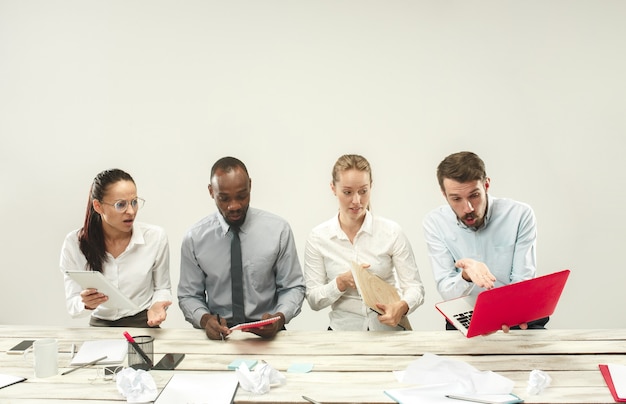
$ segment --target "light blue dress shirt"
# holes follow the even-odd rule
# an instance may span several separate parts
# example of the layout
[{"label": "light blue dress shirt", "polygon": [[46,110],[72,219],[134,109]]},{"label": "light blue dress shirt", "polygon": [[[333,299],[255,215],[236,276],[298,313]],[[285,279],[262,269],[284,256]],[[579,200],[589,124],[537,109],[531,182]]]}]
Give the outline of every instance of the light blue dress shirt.
[{"label": "light blue dress shirt", "polygon": [[[304,279],[298,258],[293,235],[289,224],[283,219],[273,214],[257,209],[249,208],[245,221],[240,230],[243,270],[244,306],[247,321],[259,320],[264,313],[283,312],[287,323],[300,312],[305,293]],[[232,301],[230,267],[230,246],[232,235],[220,212],[216,212],[192,226],[183,239],[181,253],[181,270],[178,291],[179,305],[187,321],[195,327],[200,329],[200,320],[205,313],[217,314],[226,319],[232,318]]]},{"label": "light blue dress shirt", "polygon": [[495,287],[533,278],[536,274],[536,220],[530,205],[508,199],[491,197],[488,193],[488,206],[484,224],[479,230],[465,226],[463,222],[458,220],[452,208],[446,204],[430,212],[424,219],[423,226],[435,282],[441,296],[446,300],[461,296],[468,293],[477,294],[483,290],[464,280],[461,275],[461,270],[455,267],[455,261],[464,258],[470,258],[485,263],[491,272],[497,279]]}]

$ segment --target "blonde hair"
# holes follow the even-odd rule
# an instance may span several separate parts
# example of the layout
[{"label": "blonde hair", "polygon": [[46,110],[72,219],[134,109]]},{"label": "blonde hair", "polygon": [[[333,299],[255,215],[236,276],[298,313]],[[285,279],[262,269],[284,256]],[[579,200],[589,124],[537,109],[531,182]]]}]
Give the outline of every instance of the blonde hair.
[{"label": "blonde hair", "polygon": [[372,176],[370,164],[366,158],[360,155],[352,154],[346,154],[339,157],[333,167],[332,174],[332,179],[335,184],[339,181],[339,174],[344,171],[354,169],[359,171],[363,171],[368,173],[370,178],[370,185],[372,182]]}]

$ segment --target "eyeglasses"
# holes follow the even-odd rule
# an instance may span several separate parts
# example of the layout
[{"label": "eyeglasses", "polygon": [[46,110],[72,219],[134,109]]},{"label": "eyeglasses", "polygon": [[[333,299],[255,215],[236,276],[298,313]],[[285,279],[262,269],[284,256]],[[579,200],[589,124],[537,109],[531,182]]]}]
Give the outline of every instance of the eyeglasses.
[{"label": "eyeglasses", "polygon": [[99,201],[103,204],[109,205],[114,207],[116,211],[122,213],[127,210],[129,205],[135,210],[142,208],[145,202],[145,200],[141,198],[136,198],[129,201],[127,200],[119,200],[112,204],[103,201]]}]

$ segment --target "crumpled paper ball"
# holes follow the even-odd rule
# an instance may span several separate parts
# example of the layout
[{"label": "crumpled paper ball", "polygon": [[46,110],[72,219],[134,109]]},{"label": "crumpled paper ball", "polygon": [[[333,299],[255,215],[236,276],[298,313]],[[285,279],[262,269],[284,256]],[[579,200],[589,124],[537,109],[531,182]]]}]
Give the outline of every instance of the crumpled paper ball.
[{"label": "crumpled paper ball", "polygon": [[152,377],[147,371],[139,369],[138,370],[128,367],[117,373],[116,378],[116,383],[118,391],[126,398],[128,403],[146,403],[154,401],[158,394],[157,386]]},{"label": "crumpled paper ball", "polygon": [[243,363],[235,370],[241,387],[245,390],[255,394],[265,394],[269,391],[271,386],[284,384],[286,380],[285,376],[272,367],[264,362],[257,365],[253,371],[249,370],[245,363]]},{"label": "crumpled paper ball", "polygon": [[527,392],[532,395],[540,394],[543,390],[549,386],[551,382],[551,378],[546,372],[539,370],[534,370],[530,371],[529,382],[528,380]]}]

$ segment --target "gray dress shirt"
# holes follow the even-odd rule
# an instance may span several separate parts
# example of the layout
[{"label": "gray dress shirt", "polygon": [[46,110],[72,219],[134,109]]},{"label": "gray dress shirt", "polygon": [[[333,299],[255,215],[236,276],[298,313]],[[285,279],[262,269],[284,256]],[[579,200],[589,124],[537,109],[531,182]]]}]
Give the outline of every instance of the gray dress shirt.
[{"label": "gray dress shirt", "polygon": [[[240,229],[243,269],[244,306],[247,321],[259,320],[264,313],[283,312],[287,323],[300,312],[305,293],[304,281],[291,228],[285,220],[273,214],[257,209],[249,208],[245,221]],[[232,301],[230,267],[230,246],[232,235],[227,224],[219,212],[215,212],[192,226],[183,239],[181,253],[181,270],[178,291],[179,305],[187,321],[195,327],[200,329],[200,320],[205,313],[217,314],[229,320],[232,316]]]}]

